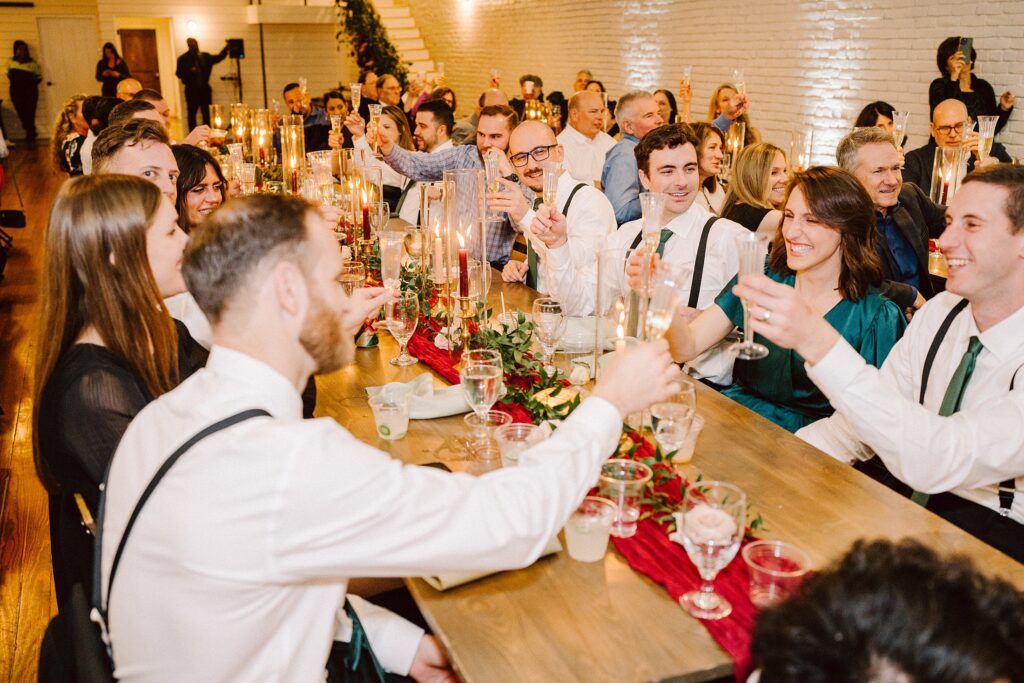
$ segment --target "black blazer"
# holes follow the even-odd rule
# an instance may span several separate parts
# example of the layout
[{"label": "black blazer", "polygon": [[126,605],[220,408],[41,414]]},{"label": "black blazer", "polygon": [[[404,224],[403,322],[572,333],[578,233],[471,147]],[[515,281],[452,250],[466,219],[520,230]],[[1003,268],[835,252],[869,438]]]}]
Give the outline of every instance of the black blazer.
[{"label": "black blazer", "polygon": [[[926,195],[930,194],[931,188],[931,180],[934,167],[936,144],[933,138],[924,146],[905,153],[905,163],[902,174],[904,183],[912,183],[921,188]],[[1003,163],[1012,163],[1012,158],[1008,153],[1003,145],[997,142],[993,142],[991,155]],[[976,157],[972,154],[968,162],[968,172],[973,170]]]},{"label": "black blazer", "polygon": [[[944,282],[933,280],[928,271],[928,240],[937,238],[945,228],[945,209],[931,201],[920,188],[911,183],[904,183],[899,194],[899,204],[893,215],[897,227],[917,255],[920,292],[927,300],[944,289]],[[893,264],[884,236],[880,229],[876,235],[876,251],[882,265],[884,279],[892,280],[894,271]],[[909,287],[891,287],[885,293],[904,309],[913,305],[913,299],[908,298],[912,295]]]}]

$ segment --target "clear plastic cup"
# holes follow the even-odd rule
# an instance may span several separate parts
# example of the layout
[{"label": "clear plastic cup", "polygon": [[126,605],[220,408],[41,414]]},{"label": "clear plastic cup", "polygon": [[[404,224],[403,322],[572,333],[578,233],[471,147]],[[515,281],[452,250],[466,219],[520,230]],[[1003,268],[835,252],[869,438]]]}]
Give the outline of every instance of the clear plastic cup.
[{"label": "clear plastic cup", "polygon": [[803,551],[794,545],[781,541],[762,540],[751,543],[743,548],[742,555],[749,569],[750,577],[750,598],[755,606],[763,608],[777,603],[794,593],[812,565],[809,556]]},{"label": "clear plastic cup", "polygon": [[699,413],[694,415],[689,431],[686,437],[672,459],[673,463],[686,464],[692,461],[695,451],[695,446],[701,432],[705,425],[705,420]]},{"label": "clear plastic cup", "polygon": [[602,466],[599,482],[600,495],[613,501],[617,507],[617,513],[611,528],[611,535],[622,538],[627,538],[635,535],[640,512],[640,504],[645,486],[653,475],[651,468],[640,462],[628,459],[611,459]]},{"label": "clear plastic cup", "polygon": [[495,430],[499,427],[511,423],[512,419],[511,414],[496,410],[489,410],[484,415],[482,419],[477,413],[472,412],[464,416],[464,422],[468,428],[469,434],[468,440],[471,442],[483,439],[491,439]]},{"label": "clear plastic cup", "polygon": [[612,524],[615,518],[617,509],[613,502],[604,498],[588,495],[570,517],[564,529],[568,553],[572,559],[582,562],[597,562],[602,560],[606,552]]},{"label": "clear plastic cup", "polygon": [[494,438],[498,445],[501,455],[502,467],[512,467],[518,465],[520,454],[533,445],[543,440],[544,436],[543,430],[536,425],[525,423],[511,423],[500,427],[494,431]]},{"label": "clear plastic cup", "polygon": [[409,399],[408,394],[390,394],[386,395],[382,393],[370,399],[369,403],[373,411],[378,437],[385,440],[397,440],[402,438],[407,434],[409,419]]}]

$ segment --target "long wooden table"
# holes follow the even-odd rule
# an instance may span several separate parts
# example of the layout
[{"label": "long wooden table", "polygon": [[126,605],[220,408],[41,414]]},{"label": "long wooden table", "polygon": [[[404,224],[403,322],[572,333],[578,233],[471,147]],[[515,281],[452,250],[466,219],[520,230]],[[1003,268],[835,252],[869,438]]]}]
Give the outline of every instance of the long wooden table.
[{"label": "long wooden table", "polygon": [[[444,644],[459,675],[467,682],[516,681],[704,681],[730,675],[733,664],[700,623],[684,612],[661,587],[631,569],[612,548],[602,563],[576,563],[563,551],[523,570],[502,573],[441,593],[419,579],[407,579],[408,586],[431,627]],[[692,464],[685,468],[691,477],[699,470],[707,477],[735,483],[747,493],[753,510],[762,514],[767,526],[762,536],[794,542],[809,553],[817,568],[843,555],[856,539],[913,537],[936,549],[968,554],[987,572],[1007,578],[1024,590],[1024,567],[929,512],[807,444],[744,407],[698,383],[698,408],[706,421]],[[396,442],[378,439],[364,387],[411,379],[429,369],[423,363],[400,369],[387,363],[398,351],[394,340],[382,330],[378,348],[358,350],[355,365],[319,379],[318,413],[332,416],[363,441],[387,451],[407,463],[446,462],[454,471],[467,469],[462,416],[411,422],[407,437]],[[536,293],[522,285],[503,283],[495,272],[490,295],[494,306],[501,291],[508,307],[527,311]],[[436,387],[447,384],[434,374]]]}]

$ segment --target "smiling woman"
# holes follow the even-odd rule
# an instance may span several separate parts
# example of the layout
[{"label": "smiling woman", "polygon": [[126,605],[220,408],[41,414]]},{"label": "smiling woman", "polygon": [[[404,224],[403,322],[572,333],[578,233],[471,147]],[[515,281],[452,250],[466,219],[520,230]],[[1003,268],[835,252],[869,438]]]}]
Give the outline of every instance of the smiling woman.
[{"label": "smiling woman", "polygon": [[[787,185],[781,227],[775,236],[765,272],[772,280],[794,287],[871,365],[880,366],[907,325],[900,308],[877,292],[882,282],[881,268],[874,250],[875,230],[871,199],[850,173],[834,168],[816,167],[794,175]],[[755,361],[736,360],[733,373],[734,383],[722,392],[791,432],[834,412],[832,406],[806,375],[803,358],[758,336],[754,338],[769,348],[768,357]],[[743,324],[743,303],[732,293],[735,277],[712,304],[690,323],[677,315],[667,336],[675,361],[690,360],[725,338],[732,328]],[[766,321],[771,319],[772,311],[765,309],[751,313]]]},{"label": "smiling woman", "polygon": [[177,206],[180,227],[187,232],[226,200],[227,196],[227,183],[217,163],[209,153],[200,148],[189,145],[177,145],[172,148],[180,173],[177,179]]}]

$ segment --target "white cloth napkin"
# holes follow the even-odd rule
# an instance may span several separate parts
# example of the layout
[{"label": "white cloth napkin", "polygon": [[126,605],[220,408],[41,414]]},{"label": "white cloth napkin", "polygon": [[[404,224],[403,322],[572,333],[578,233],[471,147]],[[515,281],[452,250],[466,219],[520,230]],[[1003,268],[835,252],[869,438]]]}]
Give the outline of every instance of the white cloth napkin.
[{"label": "white cloth napkin", "polygon": [[458,385],[438,389],[434,388],[432,375],[425,373],[406,383],[394,382],[381,386],[367,387],[366,391],[371,398],[383,392],[390,394],[406,392],[409,394],[410,419],[431,419],[470,412],[470,408],[465,399],[462,388]]},{"label": "white cloth napkin", "polygon": [[[440,592],[474,581],[478,579],[498,573],[498,571],[486,571],[484,572],[479,572],[460,574],[451,574],[436,576],[428,576],[422,577],[424,581]],[[562,546],[556,535],[548,544],[542,552],[541,557],[544,557],[562,551]]]}]

